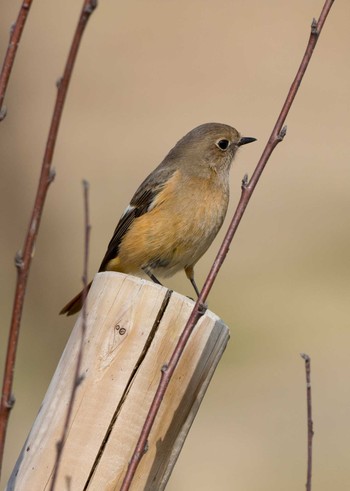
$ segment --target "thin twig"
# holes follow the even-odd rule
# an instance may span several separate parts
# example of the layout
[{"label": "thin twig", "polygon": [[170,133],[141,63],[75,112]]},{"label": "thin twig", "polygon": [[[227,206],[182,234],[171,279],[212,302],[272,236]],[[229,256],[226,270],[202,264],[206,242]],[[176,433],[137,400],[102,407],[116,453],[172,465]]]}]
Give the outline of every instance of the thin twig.
[{"label": "thin twig", "polygon": [[21,319],[27,282],[35,243],[37,237],[47,192],[50,184],[53,180],[55,175],[51,165],[59,127],[65,100],[74,65],[83,33],[90,16],[97,5],[97,0],[84,0],[82,10],[69,52],[63,75],[58,85],[56,100],[48,136],[35,200],[29,225],[22,252],[16,254],[15,262],[17,269],[17,280],[9,334],[1,399],[0,408],[0,473],[3,456],[7,428],[10,411],[13,406],[14,400],[12,393],[14,371]]},{"label": "thin twig", "polygon": [[312,409],[311,386],[311,359],[307,354],[303,353],[301,355],[305,362],[306,381],[307,397],[307,426],[308,430],[307,447],[307,472],[306,491],[311,491],[312,471],[312,447],[314,431],[313,430]]},{"label": "thin twig", "polygon": [[3,108],[3,104],[9,80],[14,63],[17,50],[21,37],[29,12],[33,0],[24,0],[21,7],[15,24],[11,27],[9,43],[2,67],[0,77],[0,122],[4,119],[7,113],[6,108]]},{"label": "thin twig", "polygon": [[83,295],[82,320],[82,324],[83,334],[85,334],[86,330],[87,309],[86,300],[87,295],[89,290],[88,285],[88,263],[89,257],[90,237],[91,227],[89,215],[89,183],[86,179],[81,182],[83,186],[84,200],[85,231],[84,250],[84,256],[83,275],[82,279],[83,285]]},{"label": "thin twig", "polygon": [[88,264],[89,254],[90,234],[91,228],[89,214],[89,182],[83,179],[84,218],[85,222],[84,227],[84,251],[83,274],[82,278],[84,303],[82,311],[81,334],[80,345],[76,363],[72,389],[67,409],[66,415],[60,440],[56,443],[56,458],[49,490],[54,491],[57,479],[65,442],[68,433],[77,390],[80,384],[83,380],[83,376],[81,374],[81,369],[83,356],[83,352],[86,330],[86,323],[87,315],[85,301],[88,291]]},{"label": "thin twig", "polygon": [[315,18],[312,22],[310,36],[305,53],[274,128],[250,181],[243,180],[241,197],[225,237],[199,296],[192,311],[188,321],[180,337],[168,364],[163,366],[161,372],[161,378],[134,451],[128,466],[120,491],[125,491],[129,489],[139,463],[147,447],[148,438],[168,385],[189,338],[198,320],[204,312],[203,306],[206,300],[218,273],[227,254],[232,240],[252,194],[256,186],[268,160],[277,144],[282,140],[287,130],[283,125],[293,102],[311,57],[327,16],[335,0],[326,0],[317,23]]}]

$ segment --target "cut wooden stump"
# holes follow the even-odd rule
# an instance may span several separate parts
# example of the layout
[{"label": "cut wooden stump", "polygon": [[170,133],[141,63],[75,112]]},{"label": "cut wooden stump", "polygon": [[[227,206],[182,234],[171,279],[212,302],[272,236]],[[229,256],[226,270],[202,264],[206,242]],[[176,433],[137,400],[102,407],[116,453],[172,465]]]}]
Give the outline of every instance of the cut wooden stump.
[{"label": "cut wooden stump", "polygon": [[[72,392],[77,357],[82,344],[81,380],[76,389],[73,411],[65,441],[55,489],[60,490],[88,490],[105,491],[119,490],[161,375],[161,367],[168,361],[193,307],[194,302],[161,286],[142,279],[117,273],[98,273],[95,278],[87,299],[87,315],[86,330],[83,335],[81,314],[75,325],[35,421],[8,483],[6,491],[49,490],[56,461],[56,447],[61,438],[68,405]],[[131,490],[164,490],[167,482],[214,371],[229,339],[229,330],[216,315],[208,311],[199,320],[174,373],[149,438],[148,449],[143,457],[131,486]]]}]

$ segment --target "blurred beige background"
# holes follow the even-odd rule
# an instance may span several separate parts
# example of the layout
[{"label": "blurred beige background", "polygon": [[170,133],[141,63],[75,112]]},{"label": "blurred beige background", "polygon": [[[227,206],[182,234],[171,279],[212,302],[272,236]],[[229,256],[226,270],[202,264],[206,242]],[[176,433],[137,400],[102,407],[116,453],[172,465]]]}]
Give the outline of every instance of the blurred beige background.
[{"label": "blurred beige background", "polygon": [[[314,488],[320,491],[350,487],[350,379],[350,235],[349,218],[350,200],[349,123],[350,95],[349,33],[350,5],[347,0],[338,0],[334,5],[288,120],[288,136],[276,149],[251,202],[209,299],[209,305],[231,328],[232,339],[205,398],[169,484],[168,491],[209,490],[271,491],[304,489],[306,470],[306,414],[304,365],[298,353],[307,352],[312,358],[314,429]],[[258,137],[258,142],[242,149],[232,171],[231,216],[240,194],[240,181],[245,173],[251,174],[267,140],[305,48],[312,18],[319,15],[323,0],[266,1],[250,0],[179,0],[175,2],[154,1],[100,2],[84,37],[66,105],[54,158],[57,177],[49,192],[28,285],[15,378],[16,405],[13,411],[7,441],[3,487],[32,423],[74,322],[56,315],[65,302],[81,287],[83,221],[81,179],[89,179],[92,229],[90,267],[91,277],[98,267],[117,220],[142,179],[159,163],[173,144],[189,130],[202,122],[217,121],[234,125],[245,135]],[[9,115],[1,125],[1,176],[0,180],[1,258],[0,293],[2,370],[15,281],[14,253],[22,247],[33,201],[56,90],[55,81],[60,76],[82,1],[34,2],[18,54],[6,100]],[[20,1],[4,0],[0,9],[1,59],[6,49],[9,27],[16,16]],[[196,267],[198,283],[202,284],[228,224],[227,219],[220,236]],[[179,274],[166,285],[187,295],[192,292],[184,274]]]}]

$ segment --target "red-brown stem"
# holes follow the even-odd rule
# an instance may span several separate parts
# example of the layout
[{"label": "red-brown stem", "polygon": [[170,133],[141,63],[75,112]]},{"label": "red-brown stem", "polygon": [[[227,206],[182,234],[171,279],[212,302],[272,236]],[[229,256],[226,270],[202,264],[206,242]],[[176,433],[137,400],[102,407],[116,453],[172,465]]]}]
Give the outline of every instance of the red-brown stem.
[{"label": "red-brown stem", "polygon": [[307,354],[303,353],[301,355],[305,362],[306,385],[307,397],[307,472],[306,491],[311,491],[312,477],[312,446],[314,433],[313,429],[312,410],[311,385],[311,359]]},{"label": "red-brown stem", "polygon": [[83,179],[84,222],[84,256],[82,281],[83,285],[83,299],[84,301],[82,311],[81,334],[79,351],[76,362],[72,391],[69,400],[65,419],[60,440],[56,443],[56,459],[50,486],[50,491],[54,491],[57,479],[65,442],[68,433],[74,405],[76,394],[79,386],[82,381],[81,368],[83,357],[83,352],[85,337],[87,312],[85,302],[88,291],[88,262],[89,256],[90,234],[91,228],[89,214],[89,183]]},{"label": "red-brown stem", "polygon": [[83,276],[82,275],[83,290],[82,324],[83,333],[85,334],[86,328],[87,310],[86,299],[88,292],[88,263],[89,257],[90,237],[91,227],[89,215],[89,183],[87,180],[83,180],[82,185],[83,185],[84,205],[85,227],[84,249],[84,253]]},{"label": "red-brown stem", "polygon": [[6,117],[6,109],[3,108],[3,103],[7,87],[13,66],[17,50],[21,37],[29,12],[33,0],[24,0],[21,7],[16,21],[14,25],[11,29],[10,38],[0,75],[0,122]]},{"label": "red-brown stem", "polygon": [[35,242],[38,232],[48,188],[54,177],[54,173],[51,167],[52,159],[65,100],[74,65],[83,33],[90,16],[97,4],[97,0],[84,0],[82,10],[69,52],[63,75],[58,85],[57,95],[47,141],[36,196],[28,229],[22,252],[16,254],[17,280],[9,334],[0,407],[0,472],[3,458],[4,448],[9,415],[14,402],[12,391],[14,372],[20,325],[27,282]]},{"label": "red-brown stem", "polygon": [[128,466],[120,491],[128,491],[139,463],[147,447],[147,441],[161,403],[170,380],[192,332],[203,311],[202,307],[206,300],[218,273],[228,252],[231,242],[253,192],[267,162],[274,149],[283,138],[285,134],[284,123],[295,97],[302,79],[310,60],[315,46],[327,16],[335,0],[326,0],[318,21],[313,20],[309,39],[306,50],[296,76],[291,86],[286,99],[267,144],[249,182],[243,181],[241,197],[225,237],[199,296],[187,323],[181,335],[168,364],[163,367],[159,384],[142,429],[136,446]]}]

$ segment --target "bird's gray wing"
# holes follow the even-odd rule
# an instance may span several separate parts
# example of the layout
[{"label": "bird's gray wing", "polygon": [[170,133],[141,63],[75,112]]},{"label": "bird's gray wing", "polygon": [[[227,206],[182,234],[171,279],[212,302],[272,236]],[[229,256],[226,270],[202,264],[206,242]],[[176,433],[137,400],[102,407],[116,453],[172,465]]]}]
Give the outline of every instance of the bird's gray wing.
[{"label": "bird's gray wing", "polygon": [[105,255],[100,265],[99,272],[106,270],[106,267],[110,260],[111,260],[118,256],[119,249],[122,239],[136,218],[148,212],[155,198],[175,171],[175,169],[170,166],[164,166],[161,165],[153,171],[138,188],[131,201],[121,217],[116,227],[113,235],[110,241]]}]

